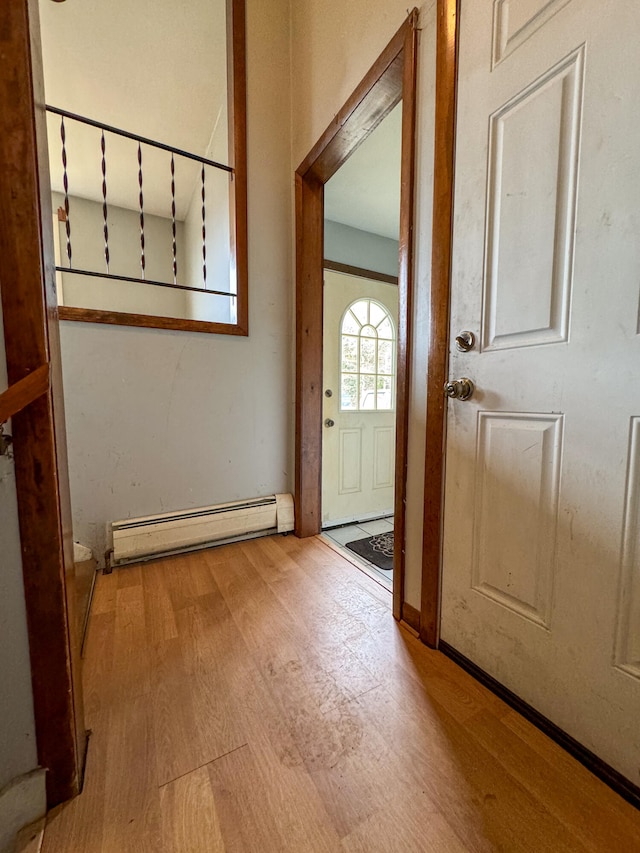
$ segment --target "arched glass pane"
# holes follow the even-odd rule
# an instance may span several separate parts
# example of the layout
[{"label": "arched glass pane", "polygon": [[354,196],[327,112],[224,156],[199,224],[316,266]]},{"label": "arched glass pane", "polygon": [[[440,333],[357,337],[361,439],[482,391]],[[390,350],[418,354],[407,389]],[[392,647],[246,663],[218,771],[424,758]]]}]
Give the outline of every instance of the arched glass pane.
[{"label": "arched glass pane", "polygon": [[351,311],[347,311],[343,320],[342,327],[342,334],[353,334],[357,335],[360,333],[361,325],[356,319]]},{"label": "arched glass pane", "polygon": [[370,312],[369,321],[372,326],[376,327],[387,317],[387,313],[385,309],[381,306],[374,302],[370,302]]},{"label": "arched glass pane", "polygon": [[350,310],[362,326],[369,324],[369,300],[360,300],[352,305]]},{"label": "arched glass pane", "polygon": [[388,317],[380,323],[377,328],[379,338],[390,340],[394,340],[393,328],[390,320]]},{"label": "arched glass pane", "polygon": [[395,362],[395,338],[394,325],[388,310],[382,305],[369,298],[358,300],[351,305],[343,317],[341,325],[340,364],[340,410],[345,411],[392,411],[394,406]]}]

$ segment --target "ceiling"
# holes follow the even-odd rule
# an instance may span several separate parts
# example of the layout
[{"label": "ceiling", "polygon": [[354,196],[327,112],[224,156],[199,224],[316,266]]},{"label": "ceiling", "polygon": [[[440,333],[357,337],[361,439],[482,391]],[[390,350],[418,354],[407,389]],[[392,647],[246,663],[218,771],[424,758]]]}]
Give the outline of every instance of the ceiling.
[{"label": "ceiling", "polygon": [[[39,0],[46,99],[46,103],[215,160],[227,161],[226,97],[226,0],[69,0],[63,3]],[[92,199],[101,199],[100,131],[67,123],[70,194]],[[110,203],[136,209],[138,200],[136,144],[107,135],[107,182]],[[170,155],[143,148],[145,210],[168,216],[170,204]],[[176,160],[178,218],[184,218],[198,177],[198,165]],[[62,190],[60,118],[49,116],[49,145],[54,189]]]},{"label": "ceiling", "polygon": [[402,108],[401,102],[356,150],[325,186],[325,218],[395,240],[399,240],[401,144],[401,130]]}]

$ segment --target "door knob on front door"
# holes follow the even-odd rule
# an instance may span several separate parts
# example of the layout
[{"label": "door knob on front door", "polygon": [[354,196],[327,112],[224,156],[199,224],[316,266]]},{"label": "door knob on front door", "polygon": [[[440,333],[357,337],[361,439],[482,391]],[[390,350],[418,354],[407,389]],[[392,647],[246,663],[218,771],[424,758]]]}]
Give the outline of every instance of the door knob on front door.
[{"label": "door knob on front door", "polygon": [[473,381],[463,376],[461,379],[446,382],[444,386],[444,392],[447,397],[464,401],[469,400],[473,395],[475,388]]},{"label": "door knob on front door", "polygon": [[335,421],[331,418],[327,418],[324,422],[325,427],[329,428],[334,426],[335,425]]}]

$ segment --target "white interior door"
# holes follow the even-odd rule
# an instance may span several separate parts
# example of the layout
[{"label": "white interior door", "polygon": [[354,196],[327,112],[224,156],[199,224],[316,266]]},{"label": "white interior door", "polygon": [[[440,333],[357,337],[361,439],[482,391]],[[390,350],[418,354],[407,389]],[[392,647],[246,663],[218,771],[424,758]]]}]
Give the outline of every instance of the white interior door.
[{"label": "white interior door", "polygon": [[326,270],[324,293],[323,371],[324,387],[322,463],[322,527],[392,514],[394,501],[396,337],[398,305],[398,286]]},{"label": "white interior door", "polygon": [[474,379],[477,389],[470,401],[449,401],[441,633],[445,640],[637,784],[640,761],[640,161],[638,105],[640,101],[640,17],[636,0],[607,4],[591,0],[462,0],[453,269],[452,342],[463,329],[477,333],[479,343],[468,354],[451,348],[450,377]]}]

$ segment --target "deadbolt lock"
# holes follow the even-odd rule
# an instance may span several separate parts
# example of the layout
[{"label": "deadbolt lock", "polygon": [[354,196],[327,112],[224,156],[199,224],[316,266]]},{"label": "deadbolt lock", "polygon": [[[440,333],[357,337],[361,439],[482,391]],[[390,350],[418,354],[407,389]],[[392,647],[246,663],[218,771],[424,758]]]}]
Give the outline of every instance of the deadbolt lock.
[{"label": "deadbolt lock", "polygon": [[476,340],[474,332],[464,330],[455,339],[457,349],[462,352],[468,352],[474,348]]}]

